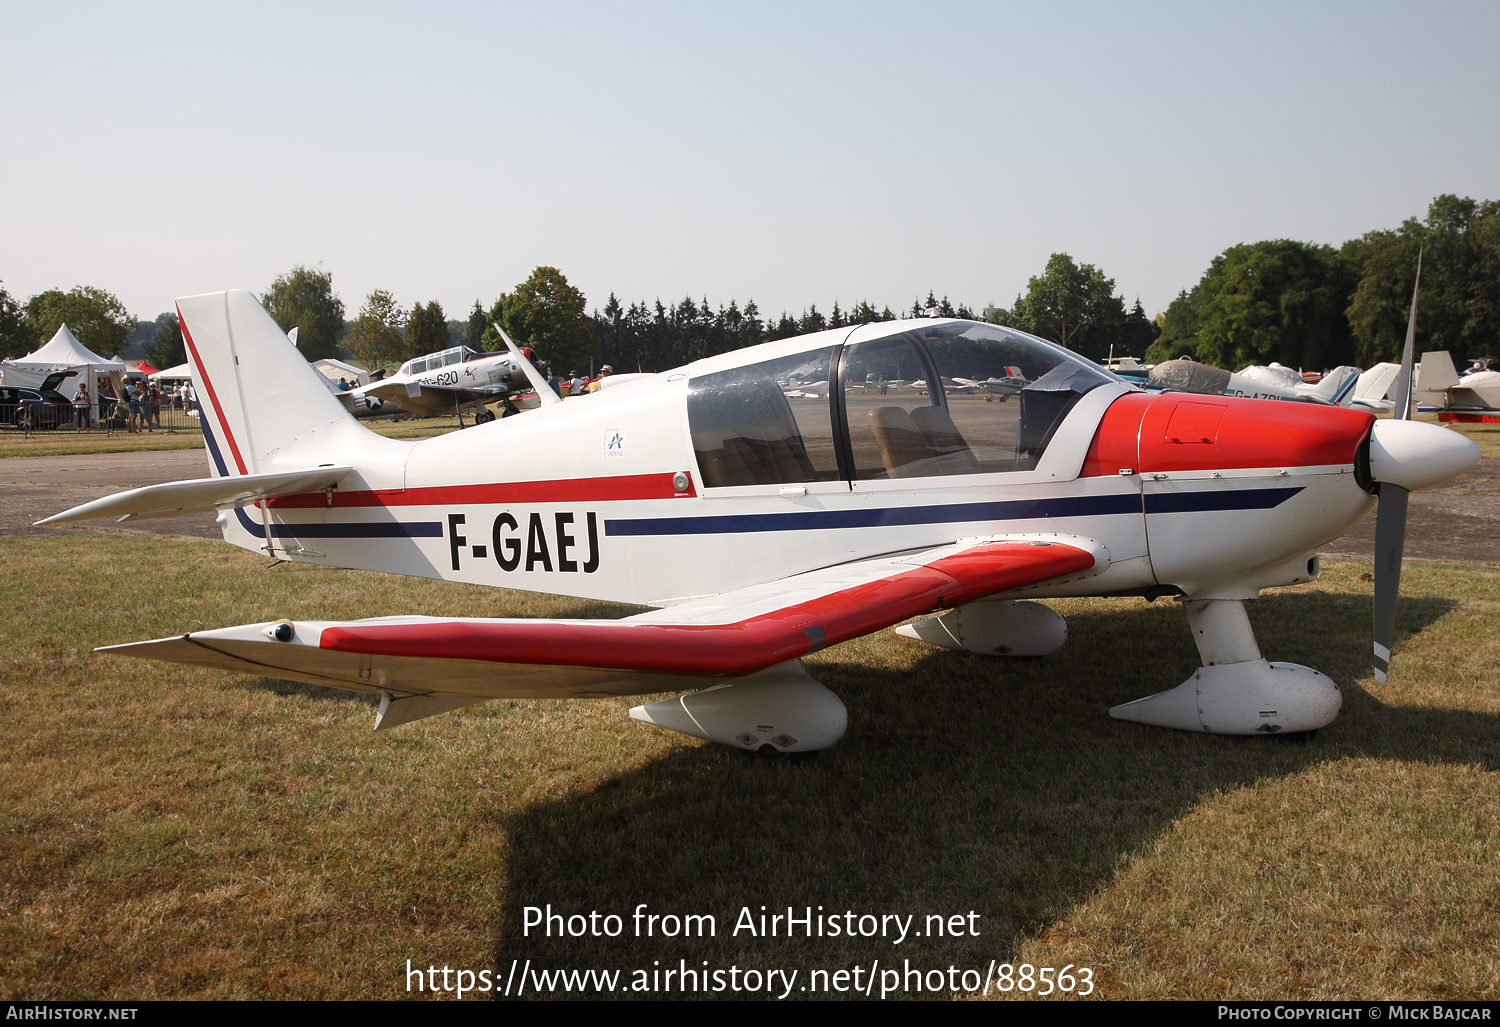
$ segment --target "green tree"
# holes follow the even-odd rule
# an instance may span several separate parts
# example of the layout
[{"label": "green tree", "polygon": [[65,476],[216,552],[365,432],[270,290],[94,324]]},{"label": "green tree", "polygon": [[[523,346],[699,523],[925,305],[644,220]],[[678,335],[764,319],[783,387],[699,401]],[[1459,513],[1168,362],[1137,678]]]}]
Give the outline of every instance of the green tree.
[{"label": "green tree", "polygon": [[464,343],[471,348],[477,350],[484,350],[484,338],[486,331],[490,330],[490,325],[486,312],[477,298],[468,318],[464,334]]},{"label": "green tree", "polygon": [[104,290],[88,286],[78,286],[66,292],[51,290],[29,297],[25,310],[26,319],[35,344],[46,342],[64,322],[81,344],[101,356],[109,357],[118,351],[137,329],[138,322],[114,295]]},{"label": "green tree", "polygon": [[1090,327],[1087,332],[1088,348],[1091,354],[1100,353],[1099,359],[1105,359],[1111,352],[1117,357],[1130,355],[1138,357],[1144,354],[1160,335],[1160,330],[1154,321],[1147,317],[1138,297],[1134,305],[1121,321],[1100,322]]},{"label": "green tree", "polygon": [[425,304],[416,303],[407,318],[406,329],[406,348],[409,356],[419,356],[450,348],[452,342],[445,314],[437,300]]},{"label": "green tree", "polygon": [[1197,336],[1199,320],[1198,309],[1199,292],[1196,288],[1192,294],[1183,290],[1157,319],[1160,335],[1145,351],[1144,363],[1157,363],[1187,355],[1196,357]]},{"label": "green tree", "polygon": [[186,362],[187,358],[182,331],[177,315],[169,312],[158,315],[156,319],[156,327],[150,339],[144,346],[146,361],[159,370],[165,370]]},{"label": "green tree", "polygon": [[27,321],[25,311],[18,301],[0,284],[0,359],[11,359],[24,355],[35,348],[34,341],[35,337]]},{"label": "green tree", "polygon": [[332,291],[331,273],[300,265],[275,279],[261,299],[261,303],[283,331],[298,327],[297,347],[309,361],[337,355],[346,330],[344,304]]},{"label": "green tree", "polygon": [[1096,359],[1106,356],[1108,344],[1104,345],[1105,353],[1095,353],[1098,345],[1090,340],[1089,333],[1092,326],[1124,322],[1125,318],[1123,299],[1114,294],[1115,283],[1091,264],[1077,265],[1067,253],[1056,253],[1051,255],[1042,276],[1029,278],[1027,293],[1018,299],[1008,321],[1012,326],[1053,341]]},{"label": "green tree", "polygon": [[1168,308],[1161,338],[1150,354],[1176,356],[1188,351],[1204,362],[1231,369],[1277,361],[1292,367],[1323,368],[1354,361],[1354,348],[1344,311],[1358,279],[1350,263],[1334,248],[1281,239],[1234,246],[1217,256],[1191,294],[1179,298]]},{"label": "green tree", "polygon": [[500,313],[499,321],[517,344],[532,346],[541,358],[551,362],[554,368],[587,368],[598,353],[593,321],[587,315],[584,295],[569,283],[557,268],[538,266],[526,281],[518,285],[514,291],[501,297],[492,313]]},{"label": "green tree", "polygon": [[357,318],[352,322],[345,340],[345,347],[351,358],[367,365],[372,369],[383,366],[392,368],[402,362],[407,354],[405,335],[406,313],[389,291],[376,289],[367,296]]},{"label": "green tree", "polygon": [[1359,282],[1346,309],[1359,360],[1366,365],[1382,360],[1397,360],[1403,346],[1418,252],[1423,252],[1421,290],[1417,321],[1418,353],[1425,349],[1457,351],[1454,358],[1495,355],[1500,341],[1500,203],[1461,198],[1447,193],[1432,200],[1426,220],[1409,219],[1396,231],[1374,231],[1345,245],[1343,257],[1360,270]]}]

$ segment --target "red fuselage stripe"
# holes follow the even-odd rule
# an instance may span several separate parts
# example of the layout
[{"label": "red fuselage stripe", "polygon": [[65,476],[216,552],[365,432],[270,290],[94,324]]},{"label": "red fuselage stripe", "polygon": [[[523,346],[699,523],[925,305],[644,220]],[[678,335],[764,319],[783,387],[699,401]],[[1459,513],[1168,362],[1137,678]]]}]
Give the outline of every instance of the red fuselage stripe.
[{"label": "red fuselage stripe", "polygon": [[[692,497],[696,494],[690,475],[688,490],[678,491],[673,487],[673,473],[612,476],[589,479],[570,479],[411,488],[403,490],[367,490],[334,492],[333,506],[346,508],[475,505],[533,503],[575,503]],[[271,499],[269,505],[276,509],[327,508],[327,497],[320,492]]]},{"label": "red fuselage stripe", "polygon": [[889,626],[907,618],[1092,567],[1095,558],[1084,550],[1058,543],[1045,546],[1018,542],[987,545],[810,601],[726,625],[661,624],[602,621],[596,623],[455,621],[423,624],[331,627],[322,631],[320,646],[329,650],[391,656],[602,668],[640,672],[706,676],[741,676]]},{"label": "red fuselage stripe", "polygon": [[178,306],[179,323],[188,349],[209,397],[230,449],[240,473],[247,474],[247,468],[238,448],[208,374],[190,333],[188,326]]}]

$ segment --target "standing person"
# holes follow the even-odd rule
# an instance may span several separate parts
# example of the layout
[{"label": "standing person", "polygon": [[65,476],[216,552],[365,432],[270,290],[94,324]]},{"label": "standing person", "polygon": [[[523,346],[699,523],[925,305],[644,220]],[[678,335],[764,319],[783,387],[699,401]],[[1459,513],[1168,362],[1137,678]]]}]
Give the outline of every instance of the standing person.
[{"label": "standing person", "polygon": [[599,376],[591,380],[587,383],[586,390],[589,392],[596,392],[602,389],[602,383],[603,379],[612,375],[613,371],[611,365],[606,364],[601,367]]},{"label": "standing person", "polygon": [[81,382],[72,400],[75,412],[75,428],[80,431],[87,430],[90,426],[90,399],[86,384]]},{"label": "standing person", "polygon": [[101,427],[109,428],[109,423],[114,414],[117,403],[109,377],[98,378],[99,406]]},{"label": "standing person", "polygon": [[153,381],[148,385],[147,400],[148,428],[162,427],[160,419],[161,393],[158,384]]},{"label": "standing person", "polygon": [[128,413],[127,429],[129,433],[140,433],[144,406],[140,386],[131,380],[126,380],[124,387]]}]

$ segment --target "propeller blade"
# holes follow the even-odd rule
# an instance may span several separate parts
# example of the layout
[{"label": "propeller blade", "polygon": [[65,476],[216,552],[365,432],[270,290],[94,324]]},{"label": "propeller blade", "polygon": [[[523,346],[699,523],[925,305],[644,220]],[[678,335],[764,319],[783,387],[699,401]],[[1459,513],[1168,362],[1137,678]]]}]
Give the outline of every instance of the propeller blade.
[{"label": "propeller blade", "polygon": [[1376,526],[1376,557],[1374,571],[1374,657],[1376,682],[1385,685],[1390,661],[1408,510],[1409,490],[1390,483],[1380,483]]},{"label": "propeller blade", "polygon": [[1393,416],[1397,419],[1410,419],[1412,412],[1412,393],[1414,361],[1415,324],[1423,249],[1419,249],[1419,256],[1408,325],[1401,366],[1397,377],[1390,394],[1395,403]]},{"label": "propeller blade", "polygon": [[[1391,655],[1410,492],[1407,488],[1388,482],[1380,482],[1378,489],[1374,578],[1374,630],[1373,647],[1376,682],[1385,685]],[[1395,402],[1393,417],[1398,420],[1410,420],[1413,412],[1412,391],[1414,364],[1415,327],[1423,250],[1420,249],[1401,367],[1390,394]]]},{"label": "propeller blade", "polygon": [[538,396],[540,405],[544,406],[562,402],[561,398],[547,383],[540,373],[499,325],[495,324],[495,328],[506,345],[509,351],[526,375]]}]

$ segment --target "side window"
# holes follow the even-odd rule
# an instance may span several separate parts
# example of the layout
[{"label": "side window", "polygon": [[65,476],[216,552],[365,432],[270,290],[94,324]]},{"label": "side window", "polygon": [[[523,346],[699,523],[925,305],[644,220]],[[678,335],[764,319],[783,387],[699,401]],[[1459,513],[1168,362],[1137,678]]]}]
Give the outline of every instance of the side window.
[{"label": "side window", "polygon": [[941,418],[941,388],[935,394],[927,381],[929,373],[921,354],[908,337],[901,335],[860,344],[846,351],[842,369],[843,398],[856,479],[863,480],[943,475],[943,461],[926,442],[921,427]]},{"label": "side window", "polygon": [[834,480],[839,478],[828,396],[829,364],[832,347],[694,378],[689,383],[687,406],[690,430],[704,487],[787,484]]}]

